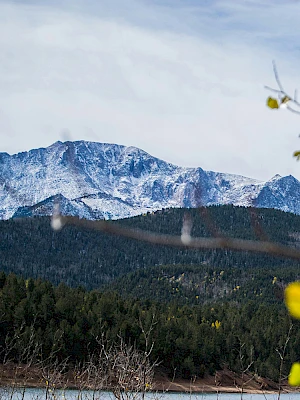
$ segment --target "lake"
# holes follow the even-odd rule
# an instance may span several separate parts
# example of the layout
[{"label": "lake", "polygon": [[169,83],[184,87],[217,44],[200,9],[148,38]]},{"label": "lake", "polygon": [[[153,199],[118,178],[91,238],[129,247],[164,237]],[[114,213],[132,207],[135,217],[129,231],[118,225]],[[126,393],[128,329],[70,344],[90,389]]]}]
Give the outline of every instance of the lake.
[{"label": "lake", "polygon": [[[146,400],[241,400],[241,394],[237,393],[218,393],[220,394],[212,393],[199,393],[195,394],[183,393],[172,393],[147,393],[145,397]],[[55,393],[48,394],[48,400],[78,400],[79,391],[73,390],[68,390],[64,391],[56,390]],[[93,398],[93,393],[88,391],[84,391],[81,398],[82,400],[115,400],[115,399],[111,392],[99,392],[95,393],[94,399]],[[31,388],[25,390],[24,400],[41,400],[45,399],[45,389],[29,389]],[[0,388],[0,400],[22,400],[22,393],[20,390],[14,393],[4,388]],[[242,399],[247,400],[278,400],[278,394],[243,394]],[[281,394],[280,399],[285,400],[295,400],[300,398],[300,393],[289,393],[287,394]],[[128,398],[128,400],[133,400],[133,396]],[[139,397],[135,398],[138,400]]]}]

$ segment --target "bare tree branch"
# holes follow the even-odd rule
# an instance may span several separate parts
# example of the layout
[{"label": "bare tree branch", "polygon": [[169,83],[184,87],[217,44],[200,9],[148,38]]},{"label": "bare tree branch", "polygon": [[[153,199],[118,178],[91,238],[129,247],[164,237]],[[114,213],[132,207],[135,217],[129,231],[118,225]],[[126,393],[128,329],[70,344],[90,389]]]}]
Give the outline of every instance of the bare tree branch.
[{"label": "bare tree branch", "polygon": [[170,235],[166,234],[160,234],[143,230],[124,227],[114,222],[102,220],[87,220],[76,217],[68,216],[61,216],[60,218],[63,226],[67,224],[100,231],[112,234],[118,235],[153,244],[164,245],[176,247],[181,247],[189,249],[205,250],[210,249],[225,249],[239,251],[247,251],[252,252],[267,253],[274,256],[291,258],[294,259],[300,259],[300,250],[283,245],[268,241],[258,241],[224,237],[215,238],[197,237],[191,238],[188,243],[183,243],[181,236]]},{"label": "bare tree branch", "polygon": [[285,90],[280,80],[276,64],[274,60],[272,62],[273,66],[273,70],[275,79],[277,83],[279,90],[277,89],[272,88],[268,86],[265,86],[266,89],[271,91],[277,93],[280,101],[281,106],[282,105],[284,104],[288,110],[294,113],[300,114],[300,109],[299,111],[293,108],[288,104],[286,104],[287,102],[292,103],[296,106],[300,108],[300,104],[297,99],[297,89],[295,89],[294,94],[294,96],[290,96]]},{"label": "bare tree branch", "polygon": [[275,61],[273,60],[272,62],[273,66],[273,70],[276,81],[281,92],[283,93],[284,91],[283,87],[280,81],[276,65]]}]

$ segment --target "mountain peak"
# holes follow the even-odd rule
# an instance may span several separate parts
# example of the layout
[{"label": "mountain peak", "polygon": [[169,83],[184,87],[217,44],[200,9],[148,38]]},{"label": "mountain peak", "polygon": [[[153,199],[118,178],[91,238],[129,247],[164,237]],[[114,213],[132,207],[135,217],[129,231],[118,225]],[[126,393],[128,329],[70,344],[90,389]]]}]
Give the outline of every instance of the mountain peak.
[{"label": "mountain peak", "polygon": [[280,179],[283,177],[279,174],[275,174],[270,180],[271,181],[275,181]]},{"label": "mountain peak", "polygon": [[0,218],[7,219],[14,215],[48,215],[51,211],[53,196],[61,195],[62,213],[69,215],[76,215],[90,219],[105,218],[114,219],[128,217],[164,208],[179,207],[197,207],[201,205],[226,204],[248,206],[263,204],[264,207],[272,207],[300,214],[300,183],[293,177],[282,177],[278,174],[268,181],[263,182],[237,175],[206,171],[200,168],[185,168],[174,165],[154,157],[137,147],[85,141],[58,141],[46,148],[35,149],[11,156],[1,152]]}]

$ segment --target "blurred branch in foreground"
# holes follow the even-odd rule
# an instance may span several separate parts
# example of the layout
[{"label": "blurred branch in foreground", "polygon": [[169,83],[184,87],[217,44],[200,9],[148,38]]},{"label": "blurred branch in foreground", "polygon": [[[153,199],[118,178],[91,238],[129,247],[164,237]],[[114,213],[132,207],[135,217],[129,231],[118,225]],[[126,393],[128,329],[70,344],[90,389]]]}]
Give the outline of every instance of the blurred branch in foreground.
[{"label": "blurred branch in foreground", "polygon": [[87,220],[76,217],[53,214],[51,225],[53,229],[58,230],[67,224],[89,229],[98,230],[106,233],[118,235],[154,244],[179,247],[183,247],[189,249],[226,249],[230,250],[266,253],[276,256],[296,259],[300,259],[300,250],[276,243],[267,241],[246,240],[237,238],[219,237],[210,238],[202,237],[191,237],[187,240],[186,232],[179,236],[164,234],[160,234],[148,231],[123,227],[116,223],[103,220]]}]

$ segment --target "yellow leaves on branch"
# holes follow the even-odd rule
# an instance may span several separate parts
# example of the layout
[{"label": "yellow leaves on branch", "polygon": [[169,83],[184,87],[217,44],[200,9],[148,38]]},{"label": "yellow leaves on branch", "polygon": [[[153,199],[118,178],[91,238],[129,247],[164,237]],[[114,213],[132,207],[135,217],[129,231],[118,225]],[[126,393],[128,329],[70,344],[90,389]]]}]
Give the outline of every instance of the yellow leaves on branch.
[{"label": "yellow leaves on branch", "polygon": [[269,108],[273,109],[277,109],[281,107],[286,106],[286,104],[292,99],[288,96],[285,96],[279,100],[275,99],[276,98],[268,97],[266,103]]},{"label": "yellow leaves on branch", "polygon": [[288,381],[291,386],[300,386],[300,363],[294,363],[291,368],[290,375],[289,373]]},{"label": "yellow leaves on branch", "polygon": [[295,318],[300,319],[300,282],[293,282],[286,287],[285,292],[285,302],[291,316]]},{"label": "yellow leaves on branch", "polygon": [[[273,92],[277,93],[277,98],[269,97],[268,98],[266,104],[270,109],[286,108],[290,111],[294,113],[300,114],[300,110],[296,109],[300,107],[300,102],[298,102],[297,97],[297,90],[295,90],[294,95],[293,97],[289,96],[284,89],[279,77],[275,61],[273,61],[273,70],[275,79],[277,83],[278,88],[273,88],[265,85],[265,89],[270,90]],[[295,107],[297,108],[295,108],[291,107],[291,104]]]},{"label": "yellow leaves on branch", "polygon": [[[290,314],[295,318],[300,319],[300,282],[293,282],[288,285],[285,290],[285,302]],[[300,386],[300,363],[295,362],[292,366],[288,379],[288,381],[291,386]]]}]

